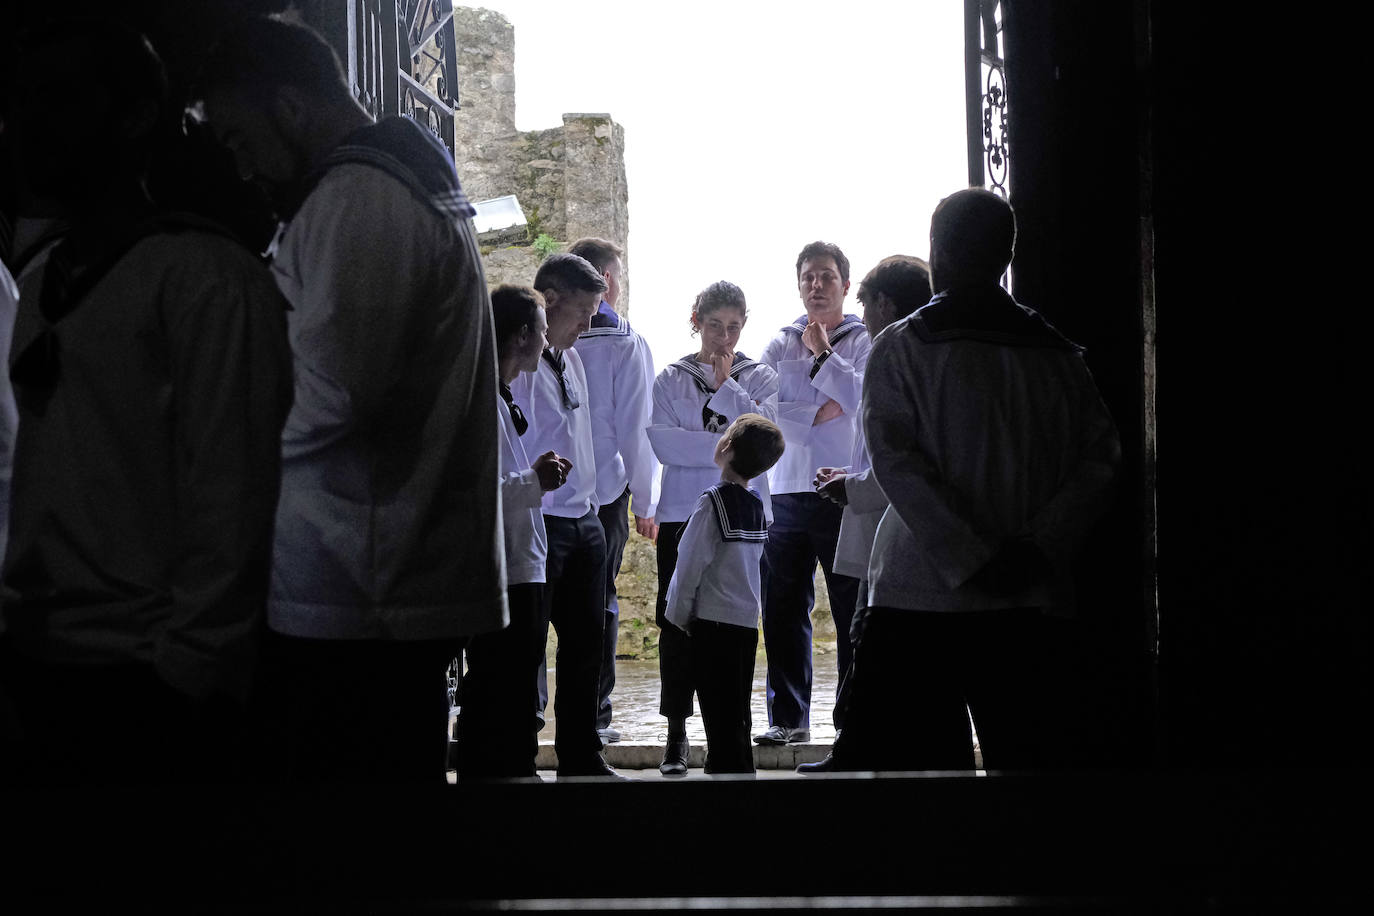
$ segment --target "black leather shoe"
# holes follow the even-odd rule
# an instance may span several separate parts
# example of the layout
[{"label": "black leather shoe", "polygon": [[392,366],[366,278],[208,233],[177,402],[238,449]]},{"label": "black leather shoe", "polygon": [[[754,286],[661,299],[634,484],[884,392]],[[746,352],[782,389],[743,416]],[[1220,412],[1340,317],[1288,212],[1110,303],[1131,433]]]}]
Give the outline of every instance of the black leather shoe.
[{"label": "black leather shoe", "polygon": [[794,770],[800,774],[812,774],[832,772],[834,769],[834,763],[833,754],[829,753],[822,759],[814,762],[800,764]]},{"label": "black leather shoe", "polygon": [[679,777],[686,776],[688,772],[688,762],[690,750],[689,741],[685,736],[679,739],[670,739],[665,746],[664,756],[659,768],[661,774],[666,777]]},{"label": "black leather shoe", "polygon": [[805,743],[810,741],[810,730],[806,728],[791,728],[779,725],[773,725],[762,734],[754,737],[754,743],[761,745],[779,745]]},{"label": "black leather shoe", "polygon": [[561,779],[570,778],[596,778],[619,781],[629,781],[629,777],[623,776],[599,758],[595,760],[567,767],[559,766],[556,772],[557,778]]}]

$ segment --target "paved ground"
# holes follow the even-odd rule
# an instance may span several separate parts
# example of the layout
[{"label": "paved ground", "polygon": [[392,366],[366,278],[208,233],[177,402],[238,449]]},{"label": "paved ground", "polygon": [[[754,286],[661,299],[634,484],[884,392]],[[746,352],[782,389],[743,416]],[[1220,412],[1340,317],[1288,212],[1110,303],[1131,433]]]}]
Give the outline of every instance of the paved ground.
[{"label": "paved ground", "polygon": [[[666,719],[658,713],[660,682],[657,661],[618,660],[616,668],[616,685],[612,694],[612,726],[621,732],[623,743],[656,743],[661,748],[666,738]],[[811,722],[812,740],[827,745],[834,739],[833,708],[838,679],[835,653],[821,650],[813,654],[813,676]],[[754,733],[759,734],[768,727],[765,686],[766,660],[761,652],[755,664],[755,681],[751,696],[751,705]],[[541,742],[551,742],[556,729],[553,704],[556,691],[555,665],[549,660],[550,703],[545,713],[546,724],[540,735]],[[694,716],[688,719],[688,739],[695,746],[705,747],[705,733],[700,717]]]}]

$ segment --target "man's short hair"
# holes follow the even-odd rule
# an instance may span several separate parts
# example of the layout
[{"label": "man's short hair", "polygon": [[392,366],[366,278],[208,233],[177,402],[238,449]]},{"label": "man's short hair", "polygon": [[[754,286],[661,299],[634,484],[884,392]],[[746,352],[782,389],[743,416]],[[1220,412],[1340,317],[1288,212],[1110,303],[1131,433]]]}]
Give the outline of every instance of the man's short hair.
[{"label": "man's short hair", "polygon": [[552,288],[563,294],[581,292],[605,293],[609,287],[604,277],[587,259],[571,253],[554,253],[545,258],[538,269],[533,284],[534,288],[541,292]]},{"label": "man's short hair", "polygon": [[883,259],[861,280],[857,294],[858,300],[866,306],[875,304],[879,294],[885,294],[895,305],[895,318],[905,317],[929,302],[932,294],[928,264],[920,258],[904,255],[893,255]]},{"label": "man's short hair", "polygon": [[202,99],[218,90],[239,92],[256,102],[270,97],[281,87],[292,86],[316,98],[331,99],[352,95],[345,72],[334,48],[317,32],[307,26],[272,16],[247,16],[227,30],[212,47],[200,69],[196,83],[196,96]]},{"label": "man's short hair", "polygon": [[80,16],[57,19],[20,34],[17,40],[17,58],[35,66],[41,58],[50,57],[52,47],[71,42],[80,44],[81,49],[74,60],[60,62],[59,68],[98,80],[117,106],[131,108],[136,101],[151,101],[165,116],[169,97],[169,82],[163,62],[145,35],[116,19]]},{"label": "man's short hair", "polygon": [[602,238],[592,237],[584,237],[572,243],[568,250],[569,253],[580,256],[592,264],[598,271],[604,273],[612,258],[619,258],[623,260],[624,252],[623,248],[611,241]]},{"label": "man's short hair", "polygon": [[841,276],[842,281],[848,283],[850,275],[850,267],[849,260],[838,246],[832,243],[821,241],[815,241],[804,246],[798,256],[796,263],[796,272],[799,280],[802,265],[805,261],[825,257],[833,258]]},{"label": "man's short hair", "polygon": [[537,312],[544,307],[543,297],[532,287],[512,284],[501,284],[490,294],[498,352],[502,351],[523,327],[534,327]]},{"label": "man's short hair", "polygon": [[776,464],[785,450],[784,434],[775,423],[756,413],[747,413],[739,416],[723,434],[731,443],[729,464],[736,473],[747,479],[752,479],[764,473]]},{"label": "man's short hair", "polygon": [[931,230],[932,249],[939,249],[935,267],[943,283],[945,278],[997,281],[1011,262],[1015,242],[1016,226],[1014,212],[1009,202],[995,193],[979,188],[969,188],[952,194],[941,201],[932,215]]}]

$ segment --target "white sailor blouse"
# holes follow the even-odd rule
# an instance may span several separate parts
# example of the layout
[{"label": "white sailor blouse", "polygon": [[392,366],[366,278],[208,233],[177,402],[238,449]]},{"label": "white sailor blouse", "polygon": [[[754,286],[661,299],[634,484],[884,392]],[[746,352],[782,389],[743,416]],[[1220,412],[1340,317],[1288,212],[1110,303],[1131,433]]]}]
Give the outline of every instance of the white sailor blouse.
[{"label": "white sailor blouse", "polygon": [[[804,315],[780,331],[764,350],[761,359],[779,375],[778,422],[786,442],[786,452],[768,475],[772,493],[814,493],[813,481],[817,467],[847,465],[851,458],[864,374],[872,344],[860,317],[848,314],[829,334],[831,353],[823,358],[816,358],[800,339],[808,321]],[[820,407],[831,398],[839,403],[844,414],[819,425],[811,425]]]},{"label": "white sailor blouse", "polygon": [[586,373],[596,469],[596,494],[599,505],[606,505],[619,498],[628,485],[631,493],[631,508],[637,517],[650,518],[656,514],[658,463],[643,432],[651,418],[650,392],[654,379],[653,358],[647,344],[622,315],[618,315],[603,301],[588,330],[580,335],[575,345]]},{"label": "white sailor blouse", "polygon": [[[714,462],[714,451],[724,430],[740,415],[752,412],[777,422],[778,375],[769,367],[737,353],[728,379],[713,393],[714,370],[691,355],[673,362],[658,375],[653,387],[652,423],[647,430],[649,441],[663,469],[656,519],[659,523],[687,521],[702,492],[719,480],[719,469]],[[761,476],[752,483],[760,492],[766,520],[772,521],[766,476]]]}]

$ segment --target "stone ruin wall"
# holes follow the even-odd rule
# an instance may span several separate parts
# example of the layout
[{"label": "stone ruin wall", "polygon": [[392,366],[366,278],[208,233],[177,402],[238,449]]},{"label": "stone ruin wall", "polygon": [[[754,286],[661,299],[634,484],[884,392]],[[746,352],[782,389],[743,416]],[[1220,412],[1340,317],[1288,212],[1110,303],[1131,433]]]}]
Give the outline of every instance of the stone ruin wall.
[{"label": "stone ruin wall", "polygon": [[[500,14],[487,9],[458,7],[454,14],[458,53],[460,111],[455,119],[456,157],[461,181],[471,200],[481,200],[515,194],[529,222],[528,237],[513,242],[504,236],[480,238],[488,282],[493,286],[501,282],[530,283],[540,260],[530,243],[543,232],[565,247],[571,241],[586,235],[605,237],[624,247],[628,237],[628,195],[624,161],[624,130],[606,113],[567,113],[561,127],[521,132],[515,129],[515,58],[514,27]],[[626,250],[626,276],[617,310],[627,314],[630,300],[629,254]]]}]

